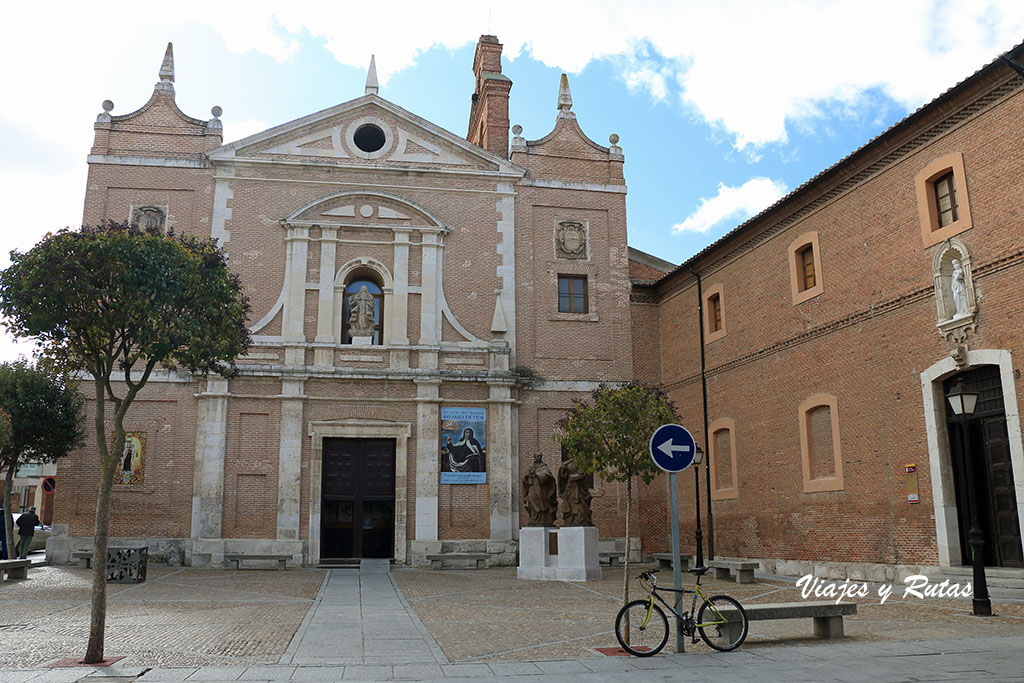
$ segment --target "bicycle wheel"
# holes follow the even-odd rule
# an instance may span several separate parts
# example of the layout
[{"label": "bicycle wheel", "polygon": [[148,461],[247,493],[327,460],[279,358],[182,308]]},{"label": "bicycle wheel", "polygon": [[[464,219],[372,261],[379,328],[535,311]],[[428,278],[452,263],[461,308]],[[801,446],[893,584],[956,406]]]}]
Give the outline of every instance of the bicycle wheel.
[{"label": "bicycle wheel", "polygon": [[717,595],[709,598],[700,608],[697,615],[697,627],[701,637],[708,646],[720,651],[730,651],[740,646],[744,641],[748,632],[748,620],[745,612],[739,602],[729,596]]},{"label": "bicycle wheel", "polygon": [[[655,655],[666,645],[669,633],[668,621],[664,612],[657,604],[651,605],[650,600],[636,600],[630,602],[619,611],[616,619],[615,630],[618,641],[623,648],[632,655],[643,657]],[[653,607],[648,618],[648,607]]]}]

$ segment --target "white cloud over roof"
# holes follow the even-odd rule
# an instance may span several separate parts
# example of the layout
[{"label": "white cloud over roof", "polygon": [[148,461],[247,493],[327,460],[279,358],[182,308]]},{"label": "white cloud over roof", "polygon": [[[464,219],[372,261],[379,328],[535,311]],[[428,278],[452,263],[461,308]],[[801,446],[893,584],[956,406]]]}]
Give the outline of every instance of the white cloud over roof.
[{"label": "white cloud over roof", "polygon": [[674,233],[691,232],[707,233],[715,227],[727,222],[731,227],[760,212],[782,197],[787,191],[786,184],[764,177],[752,178],[738,187],[732,187],[719,183],[718,192],[714,197],[702,198],[697,209],[681,223],[674,225],[672,229]]}]

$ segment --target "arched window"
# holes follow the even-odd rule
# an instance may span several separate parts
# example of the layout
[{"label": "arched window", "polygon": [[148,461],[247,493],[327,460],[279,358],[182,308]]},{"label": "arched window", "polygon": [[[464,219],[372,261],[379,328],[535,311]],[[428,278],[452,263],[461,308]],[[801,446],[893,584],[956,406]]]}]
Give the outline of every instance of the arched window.
[{"label": "arched window", "polygon": [[[343,338],[343,344],[353,344],[353,338],[371,337],[371,344],[378,345],[383,344],[383,293],[381,285],[374,279],[363,275],[356,275],[346,286],[344,291],[342,320]],[[353,316],[353,303],[357,306],[366,306]],[[372,304],[372,322],[367,316]],[[367,325],[365,329],[358,327],[361,320]]]}]

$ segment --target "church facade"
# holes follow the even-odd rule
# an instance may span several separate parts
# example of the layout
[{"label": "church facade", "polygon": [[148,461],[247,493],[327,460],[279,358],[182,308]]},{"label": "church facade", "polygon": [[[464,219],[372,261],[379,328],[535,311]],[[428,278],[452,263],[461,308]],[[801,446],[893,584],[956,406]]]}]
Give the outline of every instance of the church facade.
[{"label": "church facade", "polygon": [[[475,84],[466,137],[450,133],[379,96],[372,64],[364,96],[225,146],[217,107],[209,120],[190,118],[175,106],[173,60],[169,47],[151,101],[131,114],[115,115],[109,102],[96,120],[83,222],[127,219],[214,237],[225,248],[253,303],[253,345],[232,380],[165,372],[145,387],[125,422],[132,439],[114,490],[111,535],[116,540],[146,543],[157,560],[221,567],[226,556],[284,554],[293,567],[361,557],[385,557],[424,567],[439,555],[481,557],[490,565],[515,565],[519,528],[526,520],[519,484],[538,450],[551,471],[562,459],[551,437],[566,408],[601,383],[635,381],[664,387],[708,456],[698,478],[707,550],[716,556],[757,559],[765,571],[886,581],[900,574],[967,565],[967,473],[976,480],[988,565],[1023,567],[1024,459],[1020,420],[1024,245],[1020,228],[1024,190],[1024,47],[1006,53],[678,267],[627,247],[624,156],[614,133],[606,147],[590,139],[576,120],[567,79],[562,76],[549,135],[529,141],[508,120],[509,79],[501,73],[501,44],[482,35],[474,59]],[[98,464],[94,447],[86,447],[60,465],[49,554],[57,562],[91,543]],[[668,550],[668,485],[664,476],[638,494],[635,545],[644,555]],[[624,488],[597,479],[593,485],[594,522],[604,540],[623,537]],[[950,413],[946,397],[957,385],[980,392],[977,410],[966,422]],[[684,549],[695,550],[693,483],[680,488]]]},{"label": "church facade", "polygon": [[[224,247],[252,302],[254,346],[238,362],[239,375],[229,380],[166,372],[141,393],[125,422],[133,447],[115,478],[111,537],[146,540],[156,558],[199,566],[223,564],[225,554],[287,554],[291,565],[309,565],[336,558],[391,557],[402,563],[427,564],[431,553],[486,554],[488,564],[515,565],[520,514],[519,469],[540,449],[557,469],[561,455],[551,437],[558,416],[600,382],[629,381],[633,376],[622,150],[593,142],[577,124],[566,77],[558,88],[551,133],[538,140],[525,140],[516,128],[509,144],[508,101],[511,81],[501,73],[501,46],[494,37],[481,37],[472,66],[476,77],[467,137],[454,135],[379,96],[372,62],[364,96],[224,146],[218,106],[207,121],[186,116],[175,105],[173,55],[169,45],[151,101],[131,114],[115,115],[108,101],[96,122],[83,222],[127,219],[214,237]],[[57,503],[58,535],[50,547],[55,559],[90,542],[97,471],[94,448],[85,447],[60,471],[68,493]],[[595,507],[614,526],[616,506],[598,491]]]}]

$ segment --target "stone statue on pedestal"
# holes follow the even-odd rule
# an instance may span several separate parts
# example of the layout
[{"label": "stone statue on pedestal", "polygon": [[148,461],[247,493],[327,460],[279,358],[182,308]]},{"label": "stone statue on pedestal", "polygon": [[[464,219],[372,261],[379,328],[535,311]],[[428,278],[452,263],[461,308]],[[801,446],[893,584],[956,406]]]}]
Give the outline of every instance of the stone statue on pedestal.
[{"label": "stone statue on pedestal", "polygon": [[593,526],[591,507],[591,501],[592,497],[586,485],[586,478],[579,468],[573,461],[569,460],[562,464],[558,472],[558,483],[563,523],[562,527]]},{"label": "stone statue on pedestal", "polygon": [[521,493],[529,519],[527,526],[554,526],[557,513],[557,498],[555,477],[544,462],[542,453],[538,452],[534,456],[534,460],[528,471],[523,476],[521,482]]}]

